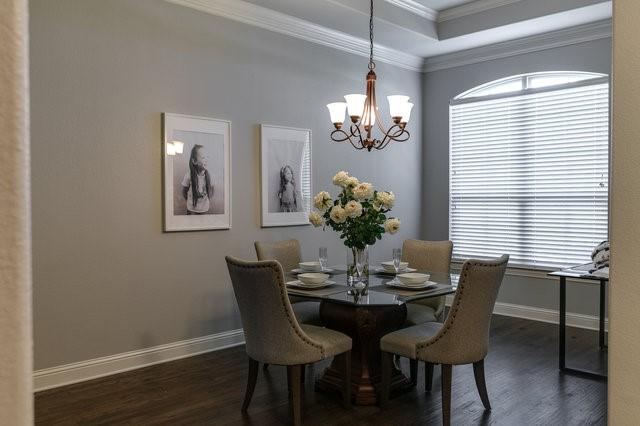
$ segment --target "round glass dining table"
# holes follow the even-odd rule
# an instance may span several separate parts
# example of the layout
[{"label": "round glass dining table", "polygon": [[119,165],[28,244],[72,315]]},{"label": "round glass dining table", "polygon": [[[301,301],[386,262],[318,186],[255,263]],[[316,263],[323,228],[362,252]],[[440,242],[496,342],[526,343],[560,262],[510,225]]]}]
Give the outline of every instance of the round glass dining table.
[{"label": "round glass dining table", "polygon": [[[381,362],[380,339],[386,334],[404,327],[407,316],[407,303],[421,299],[445,296],[456,291],[457,275],[419,271],[430,274],[430,284],[428,288],[416,290],[392,287],[387,283],[394,278],[388,275],[371,274],[368,278],[368,286],[362,289],[348,285],[348,277],[342,270],[336,269],[330,279],[336,283],[331,286],[312,290],[302,289],[288,285],[288,295],[320,301],[320,318],[325,327],[339,331],[352,338],[352,396],[357,405],[377,405],[377,389],[381,379]],[[334,361],[316,383],[316,389],[341,392],[342,387],[342,367]],[[398,369],[394,367],[391,384],[391,392],[410,387],[409,379]],[[296,279],[294,274],[287,274],[286,278],[289,284]]]}]

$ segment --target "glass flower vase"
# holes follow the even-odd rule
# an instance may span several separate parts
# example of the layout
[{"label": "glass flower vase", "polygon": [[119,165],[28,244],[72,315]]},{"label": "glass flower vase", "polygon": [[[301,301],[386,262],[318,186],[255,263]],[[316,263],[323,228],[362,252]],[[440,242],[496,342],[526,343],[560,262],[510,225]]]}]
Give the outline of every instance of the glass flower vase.
[{"label": "glass flower vase", "polygon": [[[361,279],[363,283],[368,286],[369,268],[369,247],[368,245],[363,249],[353,247],[348,249],[347,268],[348,283],[351,285]],[[362,264],[362,275],[359,277],[357,265],[360,261]]]}]

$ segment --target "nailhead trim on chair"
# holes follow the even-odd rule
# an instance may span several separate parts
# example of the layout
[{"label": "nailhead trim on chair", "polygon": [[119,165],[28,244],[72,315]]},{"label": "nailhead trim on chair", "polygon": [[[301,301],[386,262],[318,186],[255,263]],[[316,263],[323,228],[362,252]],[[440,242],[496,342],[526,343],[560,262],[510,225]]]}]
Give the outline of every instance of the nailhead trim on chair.
[{"label": "nailhead trim on chair", "polygon": [[445,336],[448,330],[450,329],[454,322],[459,308],[460,303],[464,295],[464,289],[466,285],[469,267],[481,267],[483,268],[490,267],[488,268],[500,266],[500,263],[467,262],[468,267],[464,268],[464,273],[459,283],[456,304],[452,309],[450,314],[445,322],[446,328],[441,329],[436,337],[426,342],[417,344],[416,347],[416,353],[421,350],[435,343]]},{"label": "nailhead trim on chair", "polygon": [[305,343],[320,351],[322,359],[326,358],[325,348],[321,345],[311,340],[303,331],[296,322],[292,320],[289,310],[286,309],[286,301],[288,296],[282,291],[285,287],[283,276],[281,272],[281,266],[279,269],[273,262],[278,265],[279,265],[277,261],[267,261],[271,264],[259,265],[245,265],[234,262],[236,267],[248,269],[260,269],[269,268],[273,270],[278,277],[279,288],[281,299],[283,303],[282,306],[285,312],[286,317],[296,334]]}]

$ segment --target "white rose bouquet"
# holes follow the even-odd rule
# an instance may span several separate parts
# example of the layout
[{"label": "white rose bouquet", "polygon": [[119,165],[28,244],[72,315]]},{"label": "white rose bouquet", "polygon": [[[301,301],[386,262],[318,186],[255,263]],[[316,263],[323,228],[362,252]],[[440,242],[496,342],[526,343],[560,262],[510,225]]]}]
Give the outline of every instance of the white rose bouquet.
[{"label": "white rose bouquet", "polygon": [[315,227],[328,226],[338,233],[346,246],[353,249],[364,250],[367,245],[373,245],[376,241],[381,239],[384,233],[395,234],[399,229],[401,220],[386,215],[392,208],[396,199],[393,192],[381,191],[375,191],[371,183],[361,182],[344,171],[340,171],[333,178],[333,183],[342,189],[334,201],[328,192],[320,191],[314,198],[314,206],[318,211],[312,211],[308,219]]}]

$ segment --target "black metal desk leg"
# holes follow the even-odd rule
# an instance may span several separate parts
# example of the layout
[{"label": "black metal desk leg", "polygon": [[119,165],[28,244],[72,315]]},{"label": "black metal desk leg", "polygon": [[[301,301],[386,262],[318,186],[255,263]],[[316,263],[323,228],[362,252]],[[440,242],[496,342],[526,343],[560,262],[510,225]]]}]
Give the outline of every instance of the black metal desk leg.
[{"label": "black metal desk leg", "polygon": [[600,308],[599,315],[599,345],[600,349],[605,349],[605,307],[606,303],[605,280],[600,280],[600,305],[599,310]]},{"label": "black metal desk leg", "polygon": [[565,343],[566,321],[566,277],[560,277],[560,285],[559,320],[559,369],[564,371],[565,367]]}]

